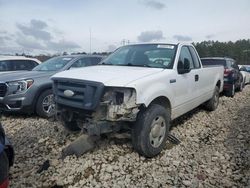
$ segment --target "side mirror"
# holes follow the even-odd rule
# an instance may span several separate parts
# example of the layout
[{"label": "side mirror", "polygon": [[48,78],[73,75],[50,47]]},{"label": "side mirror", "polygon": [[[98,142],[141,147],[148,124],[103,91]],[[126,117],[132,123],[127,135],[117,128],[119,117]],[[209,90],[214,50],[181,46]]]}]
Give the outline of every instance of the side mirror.
[{"label": "side mirror", "polygon": [[186,58],[184,58],[184,63],[181,61],[178,62],[178,66],[177,70],[179,74],[183,74],[188,73],[191,71],[190,67],[190,63],[188,59]]}]

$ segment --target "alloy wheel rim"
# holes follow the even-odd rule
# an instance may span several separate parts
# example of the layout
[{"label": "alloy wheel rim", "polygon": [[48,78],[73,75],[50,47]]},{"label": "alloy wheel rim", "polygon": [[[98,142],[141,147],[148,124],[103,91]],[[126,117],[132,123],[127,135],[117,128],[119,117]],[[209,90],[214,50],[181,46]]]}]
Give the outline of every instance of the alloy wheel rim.
[{"label": "alloy wheel rim", "polygon": [[161,116],[156,116],[158,117],[154,118],[151,124],[151,130],[149,135],[150,141],[151,146],[155,148],[158,148],[162,143],[164,139],[166,132],[166,124],[165,119]]},{"label": "alloy wheel rim", "polygon": [[42,106],[43,111],[47,114],[48,117],[52,116],[54,114],[55,110],[55,105],[54,98],[53,94],[49,94],[51,95],[48,95],[43,99]]}]

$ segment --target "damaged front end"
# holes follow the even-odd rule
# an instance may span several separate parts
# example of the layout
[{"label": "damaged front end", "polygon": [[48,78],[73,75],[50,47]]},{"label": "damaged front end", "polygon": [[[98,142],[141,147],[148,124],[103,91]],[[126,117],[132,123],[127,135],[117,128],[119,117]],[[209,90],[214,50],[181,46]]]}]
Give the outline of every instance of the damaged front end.
[{"label": "damaged front end", "polygon": [[[79,128],[87,131],[89,135],[99,135],[103,133],[115,132],[120,130],[124,128],[128,128],[125,122],[132,122],[136,121],[136,118],[139,111],[139,104],[136,104],[136,90],[132,88],[105,87],[101,90],[97,86],[101,85],[96,84],[96,89],[92,89],[93,88],[90,84],[82,90],[81,87],[87,84],[82,83],[75,88],[72,87],[73,83],[69,86],[64,83],[59,83],[59,85],[55,85],[54,87],[56,104],[57,108],[57,114],[60,120],[70,125],[75,126],[76,123]],[[69,87],[74,94],[73,96],[69,97],[63,95],[64,91],[69,90]],[[93,95],[89,94],[93,92]],[[88,98],[88,101],[84,100]],[[92,90],[90,93],[91,88]],[[87,106],[88,108],[84,107]]]},{"label": "damaged front end", "polygon": [[137,114],[139,111],[139,106],[136,102],[136,92],[134,89],[130,88],[107,88],[106,90],[105,88],[105,92],[101,101],[99,109],[100,108],[101,108],[100,112],[97,110],[96,112],[97,114],[101,112],[104,119],[108,121],[135,121],[136,119]]}]

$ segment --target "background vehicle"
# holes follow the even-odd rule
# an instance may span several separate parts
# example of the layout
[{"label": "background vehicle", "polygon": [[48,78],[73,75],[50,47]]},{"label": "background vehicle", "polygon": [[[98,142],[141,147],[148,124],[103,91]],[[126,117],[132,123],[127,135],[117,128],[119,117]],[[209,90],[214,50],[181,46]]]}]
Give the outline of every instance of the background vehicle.
[{"label": "background vehicle", "polygon": [[31,70],[35,67],[41,63],[39,60],[33,58],[29,58],[21,56],[0,56],[0,74],[2,73],[6,73],[16,71]]},{"label": "background vehicle", "polygon": [[17,72],[10,75],[6,74],[1,75],[0,80],[0,108],[4,111],[13,111],[30,112],[35,112],[42,117],[49,117],[53,115],[54,111],[54,103],[52,91],[52,82],[50,79],[51,76],[57,72],[75,68],[85,67],[86,66],[95,65],[102,60],[101,56],[75,55],[73,56],[65,56],[55,57],[48,60],[36,67],[31,71],[21,72]]},{"label": "background vehicle", "polygon": [[250,83],[250,67],[249,69],[249,73],[248,71],[246,67],[247,66],[241,65],[239,65],[240,71],[243,77],[243,80],[245,85]]},{"label": "background vehicle", "polygon": [[70,130],[79,130],[79,128],[86,130],[89,135],[96,135],[124,129],[131,129],[133,147],[141,154],[147,157],[152,157],[156,155],[163,149],[169,130],[170,124],[170,120],[174,119],[205,102],[207,110],[215,110],[219,102],[219,93],[223,88],[223,67],[219,66],[213,67],[203,68],[198,55],[194,47],[188,44],[139,44],[121,47],[101,62],[99,66],[88,67],[81,70],[72,70],[59,73],[53,76],[55,100],[57,105],[58,115],[65,127]]},{"label": "background vehicle", "polygon": [[244,86],[243,77],[241,73],[240,72],[239,68],[234,59],[221,57],[208,57],[206,58],[201,58],[202,63],[204,66],[219,65],[223,65],[224,67],[224,89],[226,96],[228,96],[232,97],[235,95],[235,91],[237,90],[241,92]]},{"label": "background vehicle", "polygon": [[250,74],[250,65],[244,65],[245,69],[246,67],[247,72],[249,72]]},{"label": "background vehicle", "polygon": [[9,183],[9,168],[13,165],[14,157],[14,152],[13,148],[5,136],[5,133],[1,124],[1,121],[0,123],[0,187],[3,188],[7,188]]}]

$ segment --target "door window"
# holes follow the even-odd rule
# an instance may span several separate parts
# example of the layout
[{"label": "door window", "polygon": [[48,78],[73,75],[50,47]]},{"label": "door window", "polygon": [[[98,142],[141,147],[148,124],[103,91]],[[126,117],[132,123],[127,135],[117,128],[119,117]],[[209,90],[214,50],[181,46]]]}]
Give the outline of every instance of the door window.
[{"label": "door window", "polygon": [[96,65],[103,59],[100,57],[91,57],[91,59],[90,57],[91,62],[92,65]]},{"label": "door window", "polygon": [[78,59],[76,62],[75,61],[71,67],[72,68],[78,68],[82,67],[89,66],[91,65],[91,61],[90,58],[85,57],[85,58]]},{"label": "door window", "polygon": [[190,69],[193,69],[194,67],[194,65],[192,57],[189,50],[187,46],[185,46],[181,48],[181,50],[178,63],[178,69],[184,67],[184,61],[188,61],[187,60],[190,62]]},{"label": "door window", "polygon": [[37,64],[36,62],[29,60],[11,60],[9,61],[11,65],[13,71],[26,70],[32,70]]},{"label": "door window", "polygon": [[192,55],[194,63],[194,68],[197,68],[195,69],[202,67],[200,65],[200,61],[198,57],[196,52],[195,51],[193,47],[189,47],[189,49]]}]

